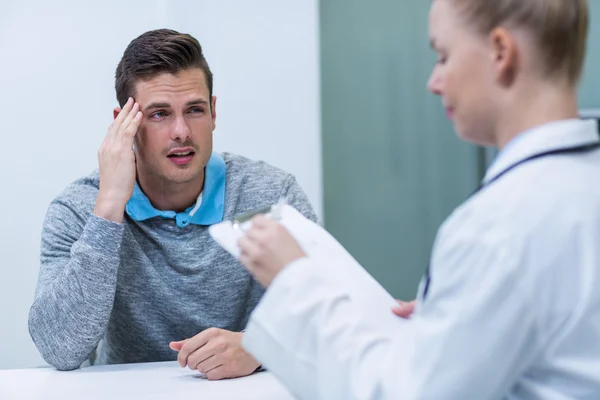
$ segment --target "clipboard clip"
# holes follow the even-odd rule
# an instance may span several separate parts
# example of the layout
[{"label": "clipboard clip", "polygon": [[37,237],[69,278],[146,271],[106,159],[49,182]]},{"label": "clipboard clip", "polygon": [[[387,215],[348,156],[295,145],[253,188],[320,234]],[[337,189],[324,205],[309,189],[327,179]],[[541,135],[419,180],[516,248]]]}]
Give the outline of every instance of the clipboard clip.
[{"label": "clipboard clip", "polygon": [[270,206],[244,213],[234,217],[232,220],[232,225],[234,230],[245,232],[251,227],[251,221],[254,216],[259,215],[265,215],[270,214],[270,218],[277,221],[281,220],[281,211],[283,207],[287,202],[285,198],[281,198],[276,204]]}]

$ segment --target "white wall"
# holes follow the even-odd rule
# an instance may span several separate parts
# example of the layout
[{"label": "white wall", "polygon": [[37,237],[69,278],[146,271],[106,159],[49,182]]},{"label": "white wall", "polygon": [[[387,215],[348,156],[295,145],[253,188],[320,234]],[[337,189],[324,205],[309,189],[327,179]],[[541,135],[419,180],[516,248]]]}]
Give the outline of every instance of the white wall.
[{"label": "white wall", "polygon": [[167,27],[193,34],[202,44],[215,78],[214,94],[218,96],[215,150],[229,151],[264,160],[295,174],[317,210],[322,216],[318,56],[318,0],[219,0],[51,1],[8,1],[0,13],[0,101],[2,150],[0,154],[0,209],[3,213],[0,235],[0,368],[20,368],[44,365],[28,335],[27,316],[32,301],[39,265],[39,241],[42,221],[48,204],[68,183],[97,167],[96,152],[111,121],[112,110],[116,103],[114,92],[114,70],[128,42],[146,30]]}]

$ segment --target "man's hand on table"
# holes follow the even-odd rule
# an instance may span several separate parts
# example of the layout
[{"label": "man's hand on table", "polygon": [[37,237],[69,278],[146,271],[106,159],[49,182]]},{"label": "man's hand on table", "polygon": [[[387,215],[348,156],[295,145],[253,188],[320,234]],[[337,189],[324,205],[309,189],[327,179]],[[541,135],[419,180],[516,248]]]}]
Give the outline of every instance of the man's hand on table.
[{"label": "man's hand on table", "polygon": [[188,339],[170,343],[170,348],[179,352],[178,361],[182,368],[187,367],[205,374],[209,380],[216,380],[246,376],[256,371],[260,365],[251,355],[244,350],[241,344],[243,333],[233,332],[217,328],[210,328]]}]

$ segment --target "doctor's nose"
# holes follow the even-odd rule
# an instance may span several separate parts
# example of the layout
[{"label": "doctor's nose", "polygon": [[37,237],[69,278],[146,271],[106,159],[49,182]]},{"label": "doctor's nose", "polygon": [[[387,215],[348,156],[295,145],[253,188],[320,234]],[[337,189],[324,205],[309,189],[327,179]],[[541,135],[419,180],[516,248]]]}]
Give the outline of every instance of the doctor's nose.
[{"label": "doctor's nose", "polygon": [[443,94],[442,85],[442,80],[439,72],[437,68],[438,67],[434,68],[431,74],[427,83],[427,89],[432,93],[436,95],[440,96]]}]

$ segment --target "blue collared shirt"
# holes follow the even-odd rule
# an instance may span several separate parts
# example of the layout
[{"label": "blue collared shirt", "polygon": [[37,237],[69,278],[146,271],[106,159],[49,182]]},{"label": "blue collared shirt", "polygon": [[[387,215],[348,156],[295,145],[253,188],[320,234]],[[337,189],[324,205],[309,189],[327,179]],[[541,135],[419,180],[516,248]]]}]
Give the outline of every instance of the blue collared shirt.
[{"label": "blue collared shirt", "polygon": [[134,221],[143,221],[155,217],[170,218],[175,219],[177,226],[183,228],[190,224],[203,225],[212,225],[222,221],[224,213],[225,188],[226,178],[226,165],[222,156],[217,153],[213,153],[205,169],[204,187],[195,204],[184,211],[179,213],[169,210],[164,211],[155,209],[136,181],[133,194],[126,206],[126,212]]}]

